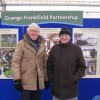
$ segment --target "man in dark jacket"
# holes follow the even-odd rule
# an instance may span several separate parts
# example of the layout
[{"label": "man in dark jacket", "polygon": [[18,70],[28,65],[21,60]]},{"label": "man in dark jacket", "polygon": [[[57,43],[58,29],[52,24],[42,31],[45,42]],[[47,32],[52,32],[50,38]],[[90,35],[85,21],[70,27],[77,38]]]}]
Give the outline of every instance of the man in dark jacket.
[{"label": "man in dark jacket", "polygon": [[70,40],[71,36],[71,32],[65,27],[66,28],[62,28],[59,34],[60,39],[60,43],[52,47],[52,48],[49,54],[47,62],[47,71],[48,77],[52,84],[52,88],[53,100],[78,100],[78,83],[81,78],[85,75],[85,69],[86,67],[83,55],[80,47],[76,45],[71,43]]}]

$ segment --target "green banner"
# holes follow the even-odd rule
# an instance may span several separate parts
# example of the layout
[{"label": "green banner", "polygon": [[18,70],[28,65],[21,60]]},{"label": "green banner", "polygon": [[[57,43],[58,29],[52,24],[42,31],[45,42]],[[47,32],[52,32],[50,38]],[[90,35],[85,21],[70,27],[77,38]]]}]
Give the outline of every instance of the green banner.
[{"label": "green banner", "polygon": [[79,25],[83,25],[83,12],[81,11],[9,11],[5,12],[2,12],[1,15],[1,23],[3,24],[18,25],[27,25],[31,23],[63,23],[72,24]]}]

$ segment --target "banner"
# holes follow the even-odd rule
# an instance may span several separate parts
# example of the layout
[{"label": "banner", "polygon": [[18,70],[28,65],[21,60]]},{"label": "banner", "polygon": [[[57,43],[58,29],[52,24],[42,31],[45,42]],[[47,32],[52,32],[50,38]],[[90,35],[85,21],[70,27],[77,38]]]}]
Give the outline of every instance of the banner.
[{"label": "banner", "polygon": [[39,24],[44,23],[42,24],[47,23],[64,23],[76,25],[82,26],[83,24],[83,12],[81,11],[5,11],[7,12],[2,12],[1,15],[1,22],[2,24],[17,25],[27,25],[31,23],[41,23]]}]

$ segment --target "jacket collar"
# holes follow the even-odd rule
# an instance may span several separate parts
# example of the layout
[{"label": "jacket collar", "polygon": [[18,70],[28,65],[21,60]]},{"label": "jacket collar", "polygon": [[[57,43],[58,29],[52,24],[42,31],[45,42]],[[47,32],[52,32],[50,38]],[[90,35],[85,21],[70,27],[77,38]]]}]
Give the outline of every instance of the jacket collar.
[{"label": "jacket collar", "polygon": [[45,39],[40,35],[38,37],[40,44],[40,46],[38,52],[36,54],[36,50],[29,44],[29,40],[28,42],[26,38],[25,37],[24,35],[24,38],[25,44],[26,48],[27,48],[33,52],[38,56],[46,47],[44,44],[45,43]]}]

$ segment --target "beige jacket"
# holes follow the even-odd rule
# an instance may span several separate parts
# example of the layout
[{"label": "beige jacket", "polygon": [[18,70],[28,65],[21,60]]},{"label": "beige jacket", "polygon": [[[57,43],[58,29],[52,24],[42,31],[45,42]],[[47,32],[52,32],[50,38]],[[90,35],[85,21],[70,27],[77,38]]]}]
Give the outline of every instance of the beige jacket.
[{"label": "beige jacket", "polygon": [[44,81],[47,81],[47,77],[46,64],[47,57],[46,52],[46,46],[45,46],[43,41],[41,42],[37,55],[35,49],[32,47],[31,47],[24,39],[20,41],[16,47],[15,52],[13,56],[12,63],[12,71],[14,80],[21,79],[22,81],[23,88],[26,90],[37,90],[37,72],[38,74],[39,84],[39,88],[40,90],[44,88]]}]

